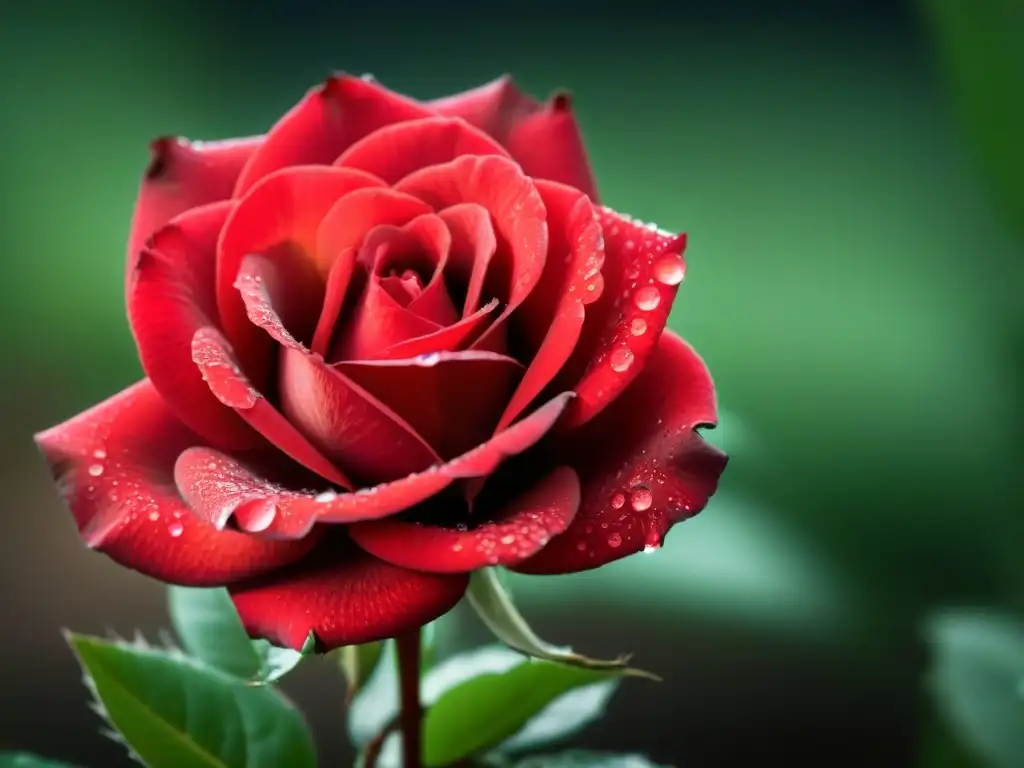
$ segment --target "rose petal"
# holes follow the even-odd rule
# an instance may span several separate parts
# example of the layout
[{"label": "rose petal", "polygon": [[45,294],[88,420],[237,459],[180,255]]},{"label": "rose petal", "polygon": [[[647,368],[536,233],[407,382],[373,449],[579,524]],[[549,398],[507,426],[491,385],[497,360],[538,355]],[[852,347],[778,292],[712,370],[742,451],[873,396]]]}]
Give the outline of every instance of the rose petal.
[{"label": "rose petal", "polygon": [[150,144],[151,159],[139,189],[131,224],[127,251],[130,272],[135,257],[152,233],[172,219],[192,208],[228,199],[243,166],[264,139],[257,137],[210,142],[191,142],[181,138],[161,137]]},{"label": "rose petal", "polygon": [[512,161],[496,156],[465,156],[447,164],[426,168],[407,177],[396,185],[396,189],[419,197],[438,210],[463,203],[475,203],[486,209],[492,218],[502,241],[489,266],[484,289],[491,297],[505,300],[505,308],[500,316],[473,346],[479,347],[487,337],[495,334],[505,319],[518,308],[538,282],[543,271],[548,247],[548,233],[543,202],[532,181]]},{"label": "rose petal", "polygon": [[379,128],[403,121],[430,116],[431,112],[421,104],[388,90],[376,83],[342,74],[329,77],[323,84],[313,89],[272,127],[263,143],[242,170],[235,188],[235,197],[243,195],[261,179],[283,168],[301,165],[329,165],[348,147]]},{"label": "rose petal", "polygon": [[277,250],[271,257],[252,253],[243,259],[235,285],[242,297],[249,320],[256,326],[266,331],[270,337],[284,345],[297,345],[312,338],[323,300],[324,286],[310,261],[290,250]]},{"label": "rose petal", "polygon": [[454,457],[485,441],[493,432],[501,412],[523,371],[522,365],[512,358],[485,352],[464,351],[431,354],[404,360],[341,362],[335,367],[398,414],[444,458]]},{"label": "rose petal", "polygon": [[397,302],[378,280],[371,278],[367,284],[350,320],[342,329],[332,345],[328,358],[332,362],[347,360],[369,359],[400,343],[435,334],[442,329],[438,324],[424,318]]},{"label": "rose petal", "polygon": [[511,77],[506,75],[490,83],[462,93],[428,102],[429,106],[441,115],[461,117],[490,134],[506,147],[527,174],[533,178],[550,180],[570,185],[582,191],[597,203],[597,191],[577,124],[571,109],[571,100],[566,93],[557,94],[546,106],[518,89]]},{"label": "rose petal", "polygon": [[572,111],[570,97],[565,93],[554,96],[543,109],[520,120],[511,129],[505,145],[527,174],[537,179],[545,179],[569,185],[588,195],[593,202],[598,202],[598,191],[587,157],[579,127]]},{"label": "rose petal", "polygon": [[467,316],[478,310],[487,270],[497,248],[497,242],[490,215],[484,207],[477,204],[468,203],[451,206],[440,212],[440,216],[447,225],[451,239],[448,272],[456,283],[467,286],[462,315]]},{"label": "rose petal", "polygon": [[522,358],[530,360],[527,371],[507,406],[496,428],[502,428],[513,421],[540,395],[568,360],[579,339],[585,316],[585,307],[599,298],[603,284],[600,271],[605,259],[601,228],[590,200],[576,189],[549,181],[536,181],[548,214],[551,244],[543,276],[514,318],[518,341],[525,351]]},{"label": "rose petal", "polygon": [[[497,299],[493,299],[474,313],[453,324],[429,334],[402,341],[372,355],[369,359],[378,360],[405,359],[437,353],[449,352],[465,349],[475,339],[479,337],[492,321],[493,314],[498,305]],[[498,351],[491,349],[486,351],[502,354],[504,350]]]},{"label": "rose petal", "polygon": [[249,254],[260,254],[273,258],[293,259],[305,257],[312,261],[316,259],[316,232],[322,218],[340,198],[355,190],[382,185],[381,181],[367,174],[349,169],[307,166],[290,168],[262,179],[238,204],[225,223],[218,244],[216,276],[218,310],[225,334],[235,348],[245,371],[258,386],[263,386],[269,374],[270,340],[249,321],[243,301],[235,285],[243,259]]},{"label": "rose petal", "polygon": [[496,155],[508,157],[506,150],[494,140],[462,119],[432,116],[427,118],[393,124],[373,132],[351,146],[335,161],[334,165],[367,171],[392,184],[409,174],[422,168],[449,162],[463,155]]},{"label": "rose petal", "polygon": [[277,645],[300,650],[312,630],[316,638],[318,651],[325,652],[341,646],[361,644],[392,637],[421,626],[446,613],[460,600],[468,583],[468,576],[417,573],[386,564],[346,543],[324,542],[319,558],[305,560],[294,568],[283,570],[267,578],[230,587],[230,593],[241,620],[250,636],[266,638]]},{"label": "rose petal", "polygon": [[261,443],[261,438],[231,409],[225,406],[213,396],[191,359],[191,342],[196,329],[212,324],[217,315],[213,288],[217,235],[233,203],[225,201],[191,209],[154,233],[147,248],[138,252],[133,260],[128,289],[128,315],[143,369],[168,406],[185,425],[215,445],[228,449],[250,448]]},{"label": "rose petal", "polygon": [[599,299],[588,307],[579,342],[552,386],[555,391],[573,388],[580,396],[572,405],[559,429],[569,430],[591,419],[619,396],[643,369],[647,358],[655,348],[666,323],[683,275],[684,263],[682,256],[686,243],[685,235],[673,235],[642,224],[605,208],[599,208],[598,213],[605,239],[606,258],[602,272],[604,289]]},{"label": "rose petal", "polygon": [[506,460],[531,448],[547,434],[563,412],[572,393],[564,393],[513,426],[470,451],[450,461],[394,481],[351,493],[338,493],[332,490],[294,490],[257,474],[236,459],[208,448],[198,448],[185,452],[179,460],[175,474],[179,488],[199,516],[220,528],[228,524],[227,514],[235,515],[234,522],[244,530],[268,538],[303,538],[317,524],[343,524],[383,518],[410,509],[451,486],[455,481],[489,476]]},{"label": "rose petal", "polygon": [[480,509],[468,518],[471,528],[430,524],[429,511],[424,513],[424,522],[409,522],[392,518],[355,524],[349,527],[350,536],[363,549],[392,564],[420,571],[439,573],[467,572],[489,566],[514,566],[540,551],[551,539],[567,530],[580,504],[580,484],[575,472],[569,467],[561,467],[493,514],[483,517]]},{"label": "rose petal", "polygon": [[281,352],[279,386],[281,407],[288,418],[322,452],[363,484],[373,484],[392,480],[424,469],[441,460],[436,452],[406,421],[343,373],[299,349],[283,348]]},{"label": "rose petal", "polygon": [[310,349],[314,354],[326,356],[332,344],[349,293],[357,258],[357,249],[349,248],[340,253],[332,265],[328,276],[323,303]]},{"label": "rose petal", "polygon": [[172,473],[177,454],[202,440],[180,423],[148,380],[144,380],[67,421],[34,437],[50,466],[61,496],[72,512],[84,542],[123,565],[165,582],[198,586],[216,586],[274,569],[297,559],[307,552],[314,542],[269,542],[235,532],[221,532],[193,516],[174,488]]},{"label": "rose petal", "polygon": [[693,427],[714,424],[717,418],[713,384],[704,363],[687,344],[671,332],[664,333],[643,372],[622,396],[590,423],[555,442],[552,455],[576,468],[582,484],[582,499],[579,511],[569,530],[554,539],[536,555],[515,568],[525,573],[552,574],[587,570],[645,549],[658,548],[671,526],[700,512],[715,491],[728,457],[704,441]]},{"label": "rose petal", "polygon": [[325,458],[303,434],[282,415],[251,383],[242,372],[229,343],[217,329],[207,326],[196,331],[192,341],[192,358],[211,391],[222,403],[236,410],[245,421],[274,445],[297,462],[330,481],[344,488],[354,487],[350,480]]},{"label": "rose petal", "polygon": [[[348,194],[318,218],[319,226],[317,235],[316,258],[322,273],[327,273],[337,255],[349,248],[359,248],[370,230],[383,225],[401,226],[418,217],[432,212],[430,206],[415,197],[386,188],[371,188]],[[347,169],[337,169],[353,173],[357,172]]]}]

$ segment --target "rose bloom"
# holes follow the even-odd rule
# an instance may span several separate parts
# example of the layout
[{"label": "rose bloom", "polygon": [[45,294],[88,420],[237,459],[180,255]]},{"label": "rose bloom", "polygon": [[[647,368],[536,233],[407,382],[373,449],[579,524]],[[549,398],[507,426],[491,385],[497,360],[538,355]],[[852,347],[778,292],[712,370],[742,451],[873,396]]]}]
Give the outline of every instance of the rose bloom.
[{"label": "rose bloom", "polygon": [[129,238],[126,289],[128,315],[146,378],[35,438],[86,543],[119,563],[170,584],[227,587],[248,633],[297,649],[313,630],[320,650],[395,636],[444,614],[462,597],[472,570],[497,565],[532,575],[583,571],[660,545],[670,527],[703,509],[727,461],[694,430],[716,422],[716,398],[708,370],[692,348],[664,327],[684,271],[684,239],[602,207],[567,95],[540,104],[505,78],[455,96],[421,103],[390,91],[369,79],[338,75],[312,90],[263,136],[209,144],[159,138],[141,186]]}]

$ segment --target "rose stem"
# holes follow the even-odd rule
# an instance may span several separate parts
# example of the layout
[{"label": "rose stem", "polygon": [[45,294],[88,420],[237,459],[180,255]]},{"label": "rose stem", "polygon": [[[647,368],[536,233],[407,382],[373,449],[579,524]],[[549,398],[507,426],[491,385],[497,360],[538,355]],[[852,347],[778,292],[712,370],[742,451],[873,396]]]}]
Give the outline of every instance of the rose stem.
[{"label": "rose stem", "polygon": [[404,768],[421,768],[422,758],[421,737],[423,713],[420,698],[420,658],[421,650],[420,627],[400,635],[396,638],[401,708],[401,722]]}]

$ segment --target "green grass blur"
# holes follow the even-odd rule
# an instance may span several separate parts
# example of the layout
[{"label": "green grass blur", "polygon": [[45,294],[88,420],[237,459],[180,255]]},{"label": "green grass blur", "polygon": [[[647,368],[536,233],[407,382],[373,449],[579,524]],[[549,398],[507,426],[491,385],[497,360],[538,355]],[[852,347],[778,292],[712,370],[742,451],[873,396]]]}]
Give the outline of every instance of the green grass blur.
[{"label": "green grass blur", "polygon": [[[3,485],[20,487],[6,559],[20,575],[4,590],[37,581],[38,596],[18,600],[33,634],[73,621],[134,623],[130,609],[89,594],[102,583],[117,590],[114,570],[73,549],[73,535],[34,455],[28,436],[133,381],[140,374],[123,311],[123,247],[134,193],[151,138],[168,132],[206,139],[259,132],[331,68],[372,72],[386,85],[425,98],[460,89],[509,70],[538,95],[560,86],[571,87],[606,204],[667,228],[689,231],[688,271],[670,324],[702,352],[717,380],[724,424],[712,437],[733,455],[721,492],[704,514],[674,530],[662,552],[560,580],[512,579],[523,608],[561,642],[641,652],[648,645],[677,667],[662,670],[678,703],[693,694],[718,703],[689,716],[759,718],[775,705],[751,700],[750,691],[817,684],[801,678],[804,648],[822,648],[835,692],[903,702],[892,716],[912,723],[922,662],[919,623],[933,608],[970,603],[1024,611],[1020,466],[1020,282],[1023,251],[1013,203],[999,204],[1021,179],[999,172],[991,184],[983,169],[1006,170],[997,148],[970,149],[978,121],[960,120],[945,82],[954,82],[928,37],[876,29],[726,22],[634,26],[629,34],[594,24],[574,35],[537,24],[526,39],[509,36],[421,37],[413,27],[394,30],[386,51],[353,28],[235,26],[229,16],[186,5],[67,6],[58,25],[23,7],[0,27],[0,66],[8,73],[0,135],[3,366]],[[774,677],[735,662],[770,645]],[[587,617],[594,636],[576,636],[566,615]],[[811,706],[791,696],[783,710],[798,719]],[[38,568],[56,558],[67,565],[38,583]],[[152,596],[151,586],[133,582],[130,594]],[[28,649],[40,641],[26,634],[11,646]],[[725,637],[734,655],[711,651]],[[467,625],[455,644],[475,638]],[[24,723],[45,717],[32,709]]]}]

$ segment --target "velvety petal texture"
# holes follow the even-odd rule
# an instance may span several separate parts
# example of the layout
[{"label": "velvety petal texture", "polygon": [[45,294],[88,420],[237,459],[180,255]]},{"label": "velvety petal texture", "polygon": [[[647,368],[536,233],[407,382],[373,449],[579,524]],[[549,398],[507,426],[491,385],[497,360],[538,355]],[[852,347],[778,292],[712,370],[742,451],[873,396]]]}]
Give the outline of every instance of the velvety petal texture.
[{"label": "velvety petal texture", "polygon": [[262,136],[225,142],[154,141],[133,216],[128,246],[125,304],[146,379],[36,438],[85,542],[126,566],[177,585],[227,585],[248,633],[298,650],[313,631],[320,651],[395,636],[444,614],[462,597],[471,571],[496,565],[542,575],[585,570],[633,553],[657,548],[672,525],[698,513],[715,491],[727,459],[696,431],[715,422],[715,393],[708,371],[691,347],[664,328],[684,274],[685,239],[601,206],[570,97],[562,92],[542,103],[505,78],[441,99],[422,102],[394,92],[371,79],[338,74],[312,89]]}]

